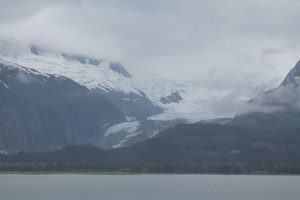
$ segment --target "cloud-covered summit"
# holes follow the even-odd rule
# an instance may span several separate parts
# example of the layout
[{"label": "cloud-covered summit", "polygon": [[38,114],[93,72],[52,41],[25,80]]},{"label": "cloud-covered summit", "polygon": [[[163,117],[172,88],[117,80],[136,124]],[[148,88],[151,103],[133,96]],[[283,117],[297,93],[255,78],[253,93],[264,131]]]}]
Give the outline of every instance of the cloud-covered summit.
[{"label": "cloud-covered summit", "polygon": [[[53,49],[58,52],[65,52],[71,55],[80,55],[119,62],[127,68],[133,76],[139,78],[147,87],[148,79],[155,77],[184,81],[188,80],[208,90],[214,90],[227,91],[238,98],[258,86],[278,78],[282,80],[294,64],[300,57],[300,26],[297,26],[300,15],[300,0],[248,0],[244,1],[234,0],[199,0],[165,0],[143,1],[132,0],[124,1],[119,0],[109,1],[78,0],[74,1],[64,0],[60,1],[32,0],[25,1],[17,0],[6,1],[0,0],[0,50],[12,54],[16,51],[21,51],[31,44],[35,44],[43,48]],[[10,48],[8,43],[12,43],[19,48]]]}]

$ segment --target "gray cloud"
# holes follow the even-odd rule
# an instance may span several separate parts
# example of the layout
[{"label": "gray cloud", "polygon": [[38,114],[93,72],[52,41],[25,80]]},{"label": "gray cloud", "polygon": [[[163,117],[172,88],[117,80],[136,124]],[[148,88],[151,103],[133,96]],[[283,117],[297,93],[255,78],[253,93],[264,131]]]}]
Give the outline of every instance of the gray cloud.
[{"label": "gray cloud", "polygon": [[285,105],[281,104],[275,104],[263,105],[256,102],[257,103],[250,103],[247,101],[243,101],[239,100],[239,95],[241,94],[234,94],[232,93],[228,95],[213,102],[212,102],[208,105],[209,107],[210,112],[211,112],[222,117],[224,116],[228,116],[232,117],[236,115],[242,115],[248,113],[258,112],[265,113],[272,113],[285,110],[286,109]]},{"label": "gray cloud", "polygon": [[35,80],[35,79],[26,73],[20,70],[19,70],[17,75],[16,78],[18,81],[24,84],[28,84]]},{"label": "gray cloud", "polygon": [[132,0],[126,1],[117,0],[111,1],[32,1],[7,1],[1,0],[0,15],[0,37],[12,39],[27,45],[31,43],[65,52],[80,54],[101,58],[106,58],[123,63],[133,75],[143,78],[151,76],[160,76],[180,80],[194,80],[200,85],[212,88],[233,90],[237,92],[246,88],[253,88],[259,83],[284,76],[300,57],[300,26],[297,26],[300,15],[300,1],[296,0],[230,0],[226,1],[220,0],[191,0],[187,1],[179,0],[165,0],[143,1]]}]

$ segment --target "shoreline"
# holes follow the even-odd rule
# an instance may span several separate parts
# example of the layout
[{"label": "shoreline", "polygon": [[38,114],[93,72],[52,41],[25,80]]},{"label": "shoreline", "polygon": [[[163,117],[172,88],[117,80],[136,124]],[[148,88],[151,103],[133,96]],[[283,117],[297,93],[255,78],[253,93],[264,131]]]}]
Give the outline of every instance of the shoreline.
[{"label": "shoreline", "polygon": [[0,172],[0,175],[213,175],[231,176],[300,176],[300,174],[280,174],[260,173],[239,173],[241,174],[233,173],[156,173],[144,172],[146,173],[138,172],[24,172],[18,171],[14,172],[10,171],[2,171],[4,172]]}]

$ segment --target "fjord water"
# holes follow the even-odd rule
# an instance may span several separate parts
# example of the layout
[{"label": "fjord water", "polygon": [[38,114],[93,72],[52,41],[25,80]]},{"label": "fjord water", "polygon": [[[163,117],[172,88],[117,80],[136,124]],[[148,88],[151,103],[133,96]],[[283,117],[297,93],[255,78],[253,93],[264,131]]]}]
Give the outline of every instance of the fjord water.
[{"label": "fjord water", "polygon": [[284,199],[289,200],[299,200],[300,196],[300,192],[299,188],[300,182],[300,176],[263,176],[241,175],[0,175],[0,199],[7,200],[100,200],[173,200],[200,200],[198,199],[208,200],[280,200]]}]

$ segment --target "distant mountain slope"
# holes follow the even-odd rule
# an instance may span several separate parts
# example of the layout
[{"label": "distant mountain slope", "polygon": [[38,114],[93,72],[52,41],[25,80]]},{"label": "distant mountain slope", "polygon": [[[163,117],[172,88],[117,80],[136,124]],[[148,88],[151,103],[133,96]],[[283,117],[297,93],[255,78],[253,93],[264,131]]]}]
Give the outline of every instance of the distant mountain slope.
[{"label": "distant mountain slope", "polygon": [[247,162],[258,160],[263,162],[300,163],[300,108],[299,103],[300,94],[298,78],[300,75],[300,62],[298,62],[294,68],[290,71],[284,80],[278,87],[260,94],[248,103],[256,106],[254,111],[237,116],[232,120],[228,121],[223,125],[199,123],[195,124],[178,125],[168,129],[152,139],[132,146],[129,151],[137,152],[145,162],[163,162],[167,160],[170,162]]},{"label": "distant mountain slope", "polygon": [[[31,46],[30,51],[16,56],[0,55],[0,92],[2,100],[0,101],[2,112],[0,112],[2,135],[0,143],[0,150],[11,152],[23,150],[28,151],[36,151],[60,148],[62,146],[72,144],[92,144],[104,148],[116,148],[133,144],[152,137],[160,131],[174,124],[176,121],[147,121],[148,116],[162,112],[161,108],[155,105],[139,88],[131,74],[121,64],[86,57],[42,51],[35,46]],[[124,124],[139,124],[137,132],[133,133],[124,129],[119,129],[112,135],[104,137],[107,130]],[[35,140],[45,134],[45,138],[57,134],[49,144],[43,144],[48,139]],[[12,107],[18,107],[15,112],[17,117],[13,118],[5,112],[11,112]],[[26,109],[34,110],[33,114]],[[3,104],[8,101],[12,104]],[[24,117],[29,113],[28,119]],[[68,139],[64,138],[67,134]]]},{"label": "distant mountain slope", "polygon": [[72,80],[65,77],[55,76],[47,74],[43,74],[38,71],[3,62],[0,65],[0,92],[1,96],[0,103],[0,149],[8,152],[21,151],[34,151],[56,149],[69,144],[81,144],[88,143],[88,140],[96,135],[103,133],[104,125],[118,123],[126,120],[123,112],[114,105],[111,100],[99,93],[95,93],[80,85]]},{"label": "distant mountain slope", "polygon": [[291,84],[293,84],[299,86],[300,72],[300,60],[299,60],[294,67],[295,68],[292,68],[283,81],[281,85],[285,86]]},{"label": "distant mountain slope", "polygon": [[178,119],[176,120],[148,120],[132,121],[119,123],[111,126],[108,126],[104,134],[98,135],[90,140],[90,144],[106,149],[115,148],[119,148],[129,146],[134,144],[154,137],[166,129],[178,123],[184,123],[187,121],[183,119]]},{"label": "distant mountain slope", "polygon": [[[168,119],[185,118],[192,122],[196,122],[200,120],[204,120],[218,118],[232,118],[239,109],[239,105],[247,103],[247,101],[255,96],[278,86],[280,79],[258,83],[251,83],[251,88],[245,88],[241,91],[236,90],[236,91],[211,87],[211,88],[204,84],[197,83],[196,81],[178,81],[158,78],[154,78],[147,86],[147,96],[158,105],[163,108],[164,112],[155,116],[151,117],[151,119]],[[233,110],[226,109],[226,104],[233,104],[227,108],[234,107],[234,104],[239,104]],[[198,82],[202,82],[199,79]]]},{"label": "distant mountain slope", "polygon": [[271,90],[269,90],[259,95],[252,99],[250,103],[261,106],[263,108],[265,108],[265,110],[270,112],[274,111],[283,110],[299,110],[300,108],[300,60],[290,71],[286,76],[282,83],[277,87]]},{"label": "distant mountain slope", "polygon": [[275,129],[283,131],[291,129],[297,129],[300,131],[300,81],[300,60],[290,71],[280,85],[271,90],[266,91],[263,93],[258,95],[251,100],[250,99],[249,105],[255,108],[246,113],[236,116],[233,120],[231,124],[241,126],[254,128]]},{"label": "distant mountain slope", "polygon": [[225,125],[209,124],[180,124],[166,130],[152,139],[123,148],[104,151],[96,148],[88,148],[85,146],[78,146],[67,148],[53,152],[49,152],[33,154],[26,154],[22,153],[10,156],[0,155],[0,162],[7,163],[71,163],[79,164],[97,163],[104,166],[109,166],[113,169],[120,169],[120,167],[133,167],[139,165],[146,168],[158,165],[175,165],[174,171],[178,170],[176,166],[186,166],[188,170],[200,164],[201,166],[226,164],[238,167],[247,165],[256,168],[260,168],[260,170],[274,170],[276,166],[281,166],[285,167],[296,166],[300,161],[300,143],[299,130],[294,129],[284,132],[274,132],[270,134],[261,129],[255,131],[245,128]]}]

